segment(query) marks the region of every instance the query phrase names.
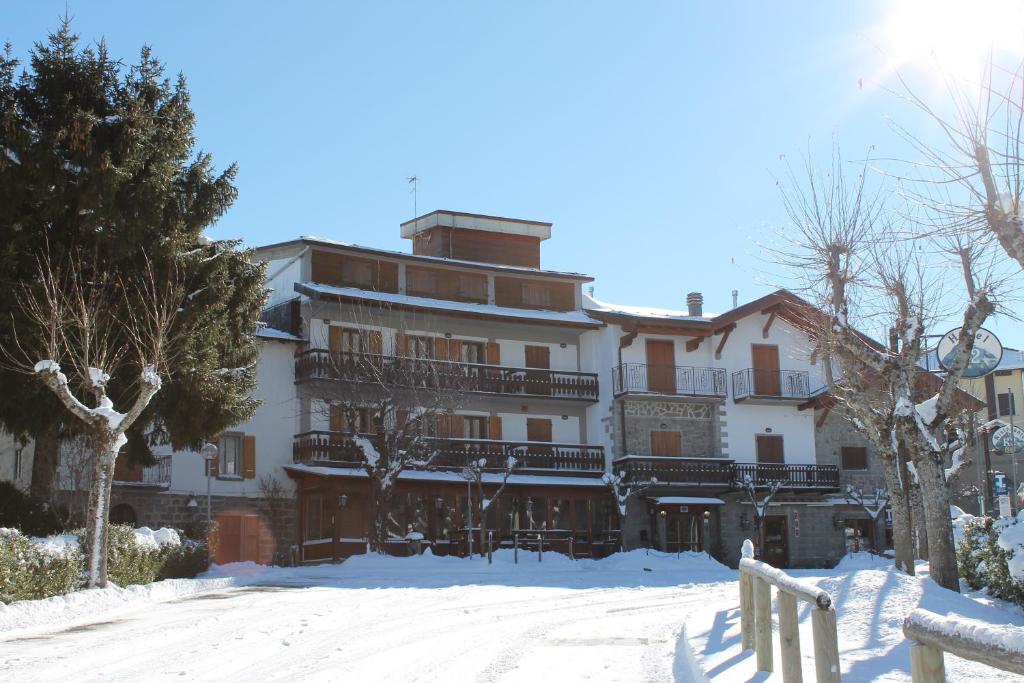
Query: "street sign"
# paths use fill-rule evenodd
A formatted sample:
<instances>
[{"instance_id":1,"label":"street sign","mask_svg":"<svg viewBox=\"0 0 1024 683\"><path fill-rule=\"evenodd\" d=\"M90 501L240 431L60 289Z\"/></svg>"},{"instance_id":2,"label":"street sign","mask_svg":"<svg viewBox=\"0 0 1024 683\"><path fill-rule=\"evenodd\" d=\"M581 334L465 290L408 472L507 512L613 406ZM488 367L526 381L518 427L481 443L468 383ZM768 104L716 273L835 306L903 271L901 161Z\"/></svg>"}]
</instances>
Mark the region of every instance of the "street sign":
<instances>
[{"instance_id":1,"label":"street sign","mask_svg":"<svg viewBox=\"0 0 1024 683\"><path fill-rule=\"evenodd\" d=\"M998 502L1000 517L1008 517L1011 515L1010 502L1010 497L1007 495L1000 495L998 498Z\"/></svg>"},{"instance_id":2,"label":"street sign","mask_svg":"<svg viewBox=\"0 0 1024 683\"><path fill-rule=\"evenodd\" d=\"M1015 455L1024 451L1024 429L1017 427L1003 426L995 431L992 435L991 443L995 451L1003 455Z\"/></svg>"},{"instance_id":3,"label":"street sign","mask_svg":"<svg viewBox=\"0 0 1024 683\"><path fill-rule=\"evenodd\" d=\"M995 472L993 475L994 493L998 496L1002 496L1008 494L1008 481L1006 475L1000 472Z\"/></svg>"},{"instance_id":4,"label":"street sign","mask_svg":"<svg viewBox=\"0 0 1024 683\"><path fill-rule=\"evenodd\" d=\"M987 375L997 367L1002 357L1003 348L998 338L988 330L982 328L976 333L974 345L968 365L962 376L966 378L978 378ZM960 338L961 330L957 328L945 334L940 340L936 348L936 355L939 363L944 370L955 361L956 347Z\"/></svg>"}]
</instances>

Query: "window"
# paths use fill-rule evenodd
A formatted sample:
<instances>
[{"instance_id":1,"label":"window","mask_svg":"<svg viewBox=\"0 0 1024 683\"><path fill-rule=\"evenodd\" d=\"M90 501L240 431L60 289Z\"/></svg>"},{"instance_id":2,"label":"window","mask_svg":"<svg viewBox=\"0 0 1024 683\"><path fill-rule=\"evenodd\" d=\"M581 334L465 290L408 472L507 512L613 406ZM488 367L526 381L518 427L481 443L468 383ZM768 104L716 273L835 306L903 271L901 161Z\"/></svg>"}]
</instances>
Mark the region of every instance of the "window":
<instances>
[{"instance_id":1,"label":"window","mask_svg":"<svg viewBox=\"0 0 1024 683\"><path fill-rule=\"evenodd\" d=\"M551 291L549 287L541 284L529 283L522 284L522 301L524 305L543 307L550 307L551 303Z\"/></svg>"},{"instance_id":2,"label":"window","mask_svg":"<svg viewBox=\"0 0 1024 683\"><path fill-rule=\"evenodd\" d=\"M224 434L220 439L218 444L219 454L219 471L218 476L223 477L242 477L243 441L241 434Z\"/></svg>"},{"instance_id":3,"label":"window","mask_svg":"<svg viewBox=\"0 0 1024 683\"><path fill-rule=\"evenodd\" d=\"M341 348L342 352L351 353L365 353L367 350L366 338L363 331L357 329L345 328L342 332Z\"/></svg>"},{"instance_id":4,"label":"window","mask_svg":"<svg viewBox=\"0 0 1024 683\"><path fill-rule=\"evenodd\" d=\"M406 290L410 293L436 295L438 292L438 276L436 271L414 268L406 268Z\"/></svg>"},{"instance_id":5,"label":"window","mask_svg":"<svg viewBox=\"0 0 1024 683\"><path fill-rule=\"evenodd\" d=\"M998 408L1000 416L1016 415L1015 408L1015 397L1012 393L1006 392L1008 393L1001 393L997 395Z\"/></svg>"},{"instance_id":6,"label":"window","mask_svg":"<svg viewBox=\"0 0 1024 683\"><path fill-rule=\"evenodd\" d=\"M342 266L343 276L343 280L348 284L352 284L364 286L372 286L374 278L374 270L373 263L360 260L345 259Z\"/></svg>"},{"instance_id":7,"label":"window","mask_svg":"<svg viewBox=\"0 0 1024 683\"><path fill-rule=\"evenodd\" d=\"M484 439L488 438L487 431L488 418L481 416L464 416L463 420L464 426L464 436L468 439Z\"/></svg>"},{"instance_id":8,"label":"window","mask_svg":"<svg viewBox=\"0 0 1024 683\"><path fill-rule=\"evenodd\" d=\"M842 469L847 470L867 470L867 453L865 447L841 447L841 461Z\"/></svg>"},{"instance_id":9,"label":"window","mask_svg":"<svg viewBox=\"0 0 1024 683\"><path fill-rule=\"evenodd\" d=\"M409 336L408 343L409 356L413 358L424 359L430 359L434 358L434 339L430 337L425 337Z\"/></svg>"},{"instance_id":10,"label":"window","mask_svg":"<svg viewBox=\"0 0 1024 683\"><path fill-rule=\"evenodd\" d=\"M327 506L327 497L323 494L307 494L305 498L304 540L317 540L331 538L331 513Z\"/></svg>"},{"instance_id":11,"label":"window","mask_svg":"<svg viewBox=\"0 0 1024 683\"><path fill-rule=\"evenodd\" d=\"M487 281L485 277L475 275L463 274L458 274L458 294L460 298L486 302L488 297L487 288Z\"/></svg>"},{"instance_id":12,"label":"window","mask_svg":"<svg viewBox=\"0 0 1024 683\"><path fill-rule=\"evenodd\" d=\"M461 358L462 362L474 364L481 364L486 362L485 351L485 347L483 343L475 342L462 342L461 353Z\"/></svg>"}]
</instances>

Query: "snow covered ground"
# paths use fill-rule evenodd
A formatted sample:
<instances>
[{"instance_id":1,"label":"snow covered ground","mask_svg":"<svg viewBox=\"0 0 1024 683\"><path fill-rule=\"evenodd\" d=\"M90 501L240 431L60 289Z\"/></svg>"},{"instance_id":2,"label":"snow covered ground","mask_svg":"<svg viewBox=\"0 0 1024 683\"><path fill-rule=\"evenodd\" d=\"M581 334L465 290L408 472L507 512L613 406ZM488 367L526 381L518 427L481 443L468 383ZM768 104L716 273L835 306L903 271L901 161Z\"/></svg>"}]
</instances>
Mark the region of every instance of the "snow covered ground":
<instances>
[{"instance_id":1,"label":"snow covered ground","mask_svg":"<svg viewBox=\"0 0 1024 683\"><path fill-rule=\"evenodd\" d=\"M766 680L753 673L752 653L739 653L737 574L702 556L676 557L638 551L599 561L573 561L548 553L541 564L527 552L515 566L509 553L500 553L491 567L479 559L356 557L341 565L286 569L240 564L217 568L201 580L168 582L125 590L88 591L61 598L0 607L0 680L326 680L385 681L434 680L523 681L556 680L643 681L702 680L698 665L715 681ZM898 627L904 613L917 605L1001 623L1024 623L1024 614L926 586L920 578L903 577L861 558L833 570L795 572L833 592L839 607L844 680L909 680L907 648ZM948 659L952 679L1001 680L993 670Z\"/></svg>"}]
</instances>

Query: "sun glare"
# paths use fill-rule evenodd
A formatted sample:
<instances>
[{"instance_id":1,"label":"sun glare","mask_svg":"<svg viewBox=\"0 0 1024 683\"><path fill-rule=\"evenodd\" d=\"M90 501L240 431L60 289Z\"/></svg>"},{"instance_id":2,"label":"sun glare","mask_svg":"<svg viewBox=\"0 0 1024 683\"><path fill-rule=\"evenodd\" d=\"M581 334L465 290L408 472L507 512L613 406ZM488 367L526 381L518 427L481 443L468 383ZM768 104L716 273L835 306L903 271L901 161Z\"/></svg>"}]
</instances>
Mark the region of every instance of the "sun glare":
<instances>
[{"instance_id":1,"label":"sun glare","mask_svg":"<svg viewBox=\"0 0 1024 683\"><path fill-rule=\"evenodd\" d=\"M882 47L886 54L888 70L936 67L958 76L976 75L989 52L1021 58L1024 54L1024 0L898 0L889 5L889 9L880 26Z\"/></svg>"}]
</instances>

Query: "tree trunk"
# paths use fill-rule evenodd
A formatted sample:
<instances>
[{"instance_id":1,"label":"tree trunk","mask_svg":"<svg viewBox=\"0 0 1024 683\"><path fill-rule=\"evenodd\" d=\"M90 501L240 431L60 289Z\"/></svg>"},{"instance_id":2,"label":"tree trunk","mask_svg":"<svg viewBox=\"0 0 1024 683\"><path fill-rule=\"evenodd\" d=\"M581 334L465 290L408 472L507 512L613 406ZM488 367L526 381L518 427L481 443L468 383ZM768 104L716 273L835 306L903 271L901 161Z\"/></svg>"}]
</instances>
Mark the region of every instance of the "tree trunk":
<instances>
[{"instance_id":1,"label":"tree trunk","mask_svg":"<svg viewBox=\"0 0 1024 683\"><path fill-rule=\"evenodd\" d=\"M918 458L916 464L921 492L920 496L924 510L924 526L927 532L928 555L931 579L940 585L953 591L959 592L959 584L948 495L943 469L936 454L927 453Z\"/></svg>"},{"instance_id":2,"label":"tree trunk","mask_svg":"<svg viewBox=\"0 0 1024 683\"><path fill-rule=\"evenodd\" d=\"M30 490L32 495L46 501L52 501L54 481L59 462L60 447L59 430L59 421L53 420L35 434L35 439Z\"/></svg>"},{"instance_id":3,"label":"tree trunk","mask_svg":"<svg viewBox=\"0 0 1024 683\"><path fill-rule=\"evenodd\" d=\"M886 484L890 494L890 507L892 514L893 540L896 568L905 572L910 575L915 574L913 540L909 506L906 494L903 488L896 458L883 456L882 460ZM904 477L909 476L908 472L903 474Z\"/></svg>"},{"instance_id":4,"label":"tree trunk","mask_svg":"<svg viewBox=\"0 0 1024 683\"><path fill-rule=\"evenodd\" d=\"M926 561L929 559L928 548L928 532L925 523L925 515L922 500L922 492L919 484L912 484L910 488L910 499L912 515L911 522L911 527L917 535L916 553L916 557Z\"/></svg>"},{"instance_id":5,"label":"tree trunk","mask_svg":"<svg viewBox=\"0 0 1024 683\"><path fill-rule=\"evenodd\" d=\"M106 449L97 453L93 465L93 481L90 494L89 508L86 522L85 539L86 588L102 588L107 586L107 567L108 523L111 493L115 464L119 446L109 445Z\"/></svg>"},{"instance_id":6,"label":"tree trunk","mask_svg":"<svg viewBox=\"0 0 1024 683\"><path fill-rule=\"evenodd\" d=\"M386 486L384 481L380 477L370 476L370 503L373 519L369 529L368 540L371 552L375 552L379 554L385 554L388 536L387 529L388 516L391 510L391 500L393 491L391 486Z\"/></svg>"}]
</instances>

